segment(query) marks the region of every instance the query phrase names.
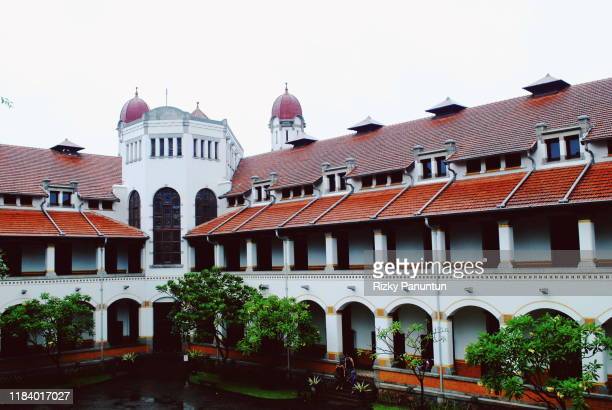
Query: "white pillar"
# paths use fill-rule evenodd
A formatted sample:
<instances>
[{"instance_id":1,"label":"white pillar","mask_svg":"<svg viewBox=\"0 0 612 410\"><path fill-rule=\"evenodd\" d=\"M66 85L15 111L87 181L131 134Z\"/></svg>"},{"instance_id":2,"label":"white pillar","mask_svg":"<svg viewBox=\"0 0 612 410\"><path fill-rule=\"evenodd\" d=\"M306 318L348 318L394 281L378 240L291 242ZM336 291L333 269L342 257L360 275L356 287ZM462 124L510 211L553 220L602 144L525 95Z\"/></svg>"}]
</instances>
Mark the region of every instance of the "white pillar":
<instances>
[{"instance_id":1,"label":"white pillar","mask_svg":"<svg viewBox=\"0 0 612 410\"><path fill-rule=\"evenodd\" d=\"M499 250L500 260L498 267L501 268L511 268L514 257L514 249L513 228L507 220L498 221Z\"/></svg>"},{"instance_id":2,"label":"white pillar","mask_svg":"<svg viewBox=\"0 0 612 410\"><path fill-rule=\"evenodd\" d=\"M580 260L579 267L595 267L595 253L596 249L595 238L595 227L593 221L587 218L578 220L578 228L580 252Z\"/></svg>"},{"instance_id":3,"label":"white pillar","mask_svg":"<svg viewBox=\"0 0 612 410\"><path fill-rule=\"evenodd\" d=\"M436 370L442 368L445 374L452 374L454 365L454 353L452 329L452 323L451 319L444 319L432 320L432 327L434 334L434 366ZM443 317L443 313L437 312L433 312L436 314Z\"/></svg>"},{"instance_id":4,"label":"white pillar","mask_svg":"<svg viewBox=\"0 0 612 410\"><path fill-rule=\"evenodd\" d=\"M101 274L105 273L105 256L104 254L105 250L104 246L98 246L96 250L96 262L97 274Z\"/></svg>"},{"instance_id":5,"label":"white pillar","mask_svg":"<svg viewBox=\"0 0 612 410\"><path fill-rule=\"evenodd\" d=\"M107 316L106 308L102 305L97 305L93 313L94 325L93 332L94 334L93 339L96 346L106 343L107 325Z\"/></svg>"},{"instance_id":6,"label":"white pillar","mask_svg":"<svg viewBox=\"0 0 612 410\"><path fill-rule=\"evenodd\" d=\"M224 268L225 267L225 263L224 246L221 244L218 243L214 244L214 263L216 267L220 268Z\"/></svg>"},{"instance_id":7,"label":"white pillar","mask_svg":"<svg viewBox=\"0 0 612 410\"><path fill-rule=\"evenodd\" d=\"M326 265L325 270L334 270L338 262L337 253L337 240L330 231L325 234L325 245L326 261Z\"/></svg>"},{"instance_id":8,"label":"white pillar","mask_svg":"<svg viewBox=\"0 0 612 410\"><path fill-rule=\"evenodd\" d=\"M335 177L336 191L340 191L341 183L341 178L339 174L335 174Z\"/></svg>"},{"instance_id":9,"label":"white pillar","mask_svg":"<svg viewBox=\"0 0 612 410\"><path fill-rule=\"evenodd\" d=\"M377 353L376 364L380 366L389 367L392 365L394 354L394 349L393 338L392 336L388 342L384 342L377 337L380 330L389 328L392 324L393 318L385 314L383 309L377 309L375 319L376 355Z\"/></svg>"},{"instance_id":10,"label":"white pillar","mask_svg":"<svg viewBox=\"0 0 612 410\"><path fill-rule=\"evenodd\" d=\"M416 166L417 178L422 179L423 179L423 165L421 161L419 160L416 161Z\"/></svg>"},{"instance_id":11,"label":"white pillar","mask_svg":"<svg viewBox=\"0 0 612 410\"><path fill-rule=\"evenodd\" d=\"M604 350L604 351L595 353L592 357L586 358L582 360L583 367L591 363L597 363L602 365L596 372L595 383L596 387L596 391L601 392L605 392L606 384L608 380L608 371L607 367L608 363L608 351ZM585 322L589 322L593 323L596 321L593 319L585 319ZM588 342L593 342L593 336L589 336Z\"/></svg>"},{"instance_id":12,"label":"white pillar","mask_svg":"<svg viewBox=\"0 0 612 410\"><path fill-rule=\"evenodd\" d=\"M387 238L383 231L377 228L374 232L374 261L381 261L386 262L388 259Z\"/></svg>"},{"instance_id":13,"label":"white pillar","mask_svg":"<svg viewBox=\"0 0 612 410\"><path fill-rule=\"evenodd\" d=\"M46 256L46 276L56 276L55 267L55 245L53 244L48 244L47 246L46 253L45 258Z\"/></svg>"},{"instance_id":14,"label":"white pillar","mask_svg":"<svg viewBox=\"0 0 612 410\"><path fill-rule=\"evenodd\" d=\"M326 334L327 356L328 360L339 360L343 352L342 321L342 314L335 312L332 306L327 306L326 323Z\"/></svg>"},{"instance_id":15,"label":"white pillar","mask_svg":"<svg viewBox=\"0 0 612 410\"><path fill-rule=\"evenodd\" d=\"M147 246L145 242L142 246L140 256L140 266L141 272L145 272L146 262L146 250Z\"/></svg>"},{"instance_id":16,"label":"white pillar","mask_svg":"<svg viewBox=\"0 0 612 410\"><path fill-rule=\"evenodd\" d=\"M440 261L442 262L446 260L446 250L445 233L443 229L439 227L435 227L431 232L432 238L432 260L436 261Z\"/></svg>"},{"instance_id":17,"label":"white pillar","mask_svg":"<svg viewBox=\"0 0 612 410\"><path fill-rule=\"evenodd\" d=\"M436 178L438 176L437 163L437 162L434 157L430 161L430 165L432 174L432 178Z\"/></svg>"},{"instance_id":18,"label":"white pillar","mask_svg":"<svg viewBox=\"0 0 612 410\"><path fill-rule=\"evenodd\" d=\"M154 320L153 305L151 301L144 301L139 310L139 338L140 342L146 344L148 351L152 350L153 335L154 329Z\"/></svg>"},{"instance_id":19,"label":"white pillar","mask_svg":"<svg viewBox=\"0 0 612 410\"><path fill-rule=\"evenodd\" d=\"M188 259L187 257L188 263L188 268L190 272L191 272L195 271L196 261L196 249L195 247L188 244L187 248L188 254Z\"/></svg>"},{"instance_id":20,"label":"white pillar","mask_svg":"<svg viewBox=\"0 0 612 410\"><path fill-rule=\"evenodd\" d=\"M290 270L294 263L294 241L290 239L286 238L283 241L283 269Z\"/></svg>"},{"instance_id":21,"label":"white pillar","mask_svg":"<svg viewBox=\"0 0 612 410\"><path fill-rule=\"evenodd\" d=\"M257 265L257 255L256 242L250 238L246 240L246 271L252 271Z\"/></svg>"},{"instance_id":22,"label":"white pillar","mask_svg":"<svg viewBox=\"0 0 612 410\"><path fill-rule=\"evenodd\" d=\"M567 154L566 146L564 137L560 137L559 140L559 146L560 156L560 160L564 160L566 158Z\"/></svg>"}]
</instances>

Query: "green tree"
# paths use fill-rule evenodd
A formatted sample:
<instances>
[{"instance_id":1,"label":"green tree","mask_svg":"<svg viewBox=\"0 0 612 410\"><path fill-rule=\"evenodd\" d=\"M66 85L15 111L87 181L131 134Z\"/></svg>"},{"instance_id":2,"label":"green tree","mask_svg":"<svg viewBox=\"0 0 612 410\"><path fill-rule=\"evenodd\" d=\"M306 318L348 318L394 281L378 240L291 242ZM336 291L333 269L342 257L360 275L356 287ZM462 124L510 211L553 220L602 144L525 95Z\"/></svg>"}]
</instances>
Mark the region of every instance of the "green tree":
<instances>
[{"instance_id":1,"label":"green tree","mask_svg":"<svg viewBox=\"0 0 612 410\"><path fill-rule=\"evenodd\" d=\"M312 323L312 318L307 304L296 302L295 298L280 298L274 295L267 297L259 295L246 302L242 310L242 318L245 325L245 331L244 338L239 342L238 347L240 351L246 354L251 354L260 350L262 343L265 339L274 340L282 343L287 353L287 369L290 373L290 358L291 354L307 346L315 344L319 339L319 333Z\"/></svg>"},{"instance_id":2,"label":"green tree","mask_svg":"<svg viewBox=\"0 0 612 410\"><path fill-rule=\"evenodd\" d=\"M5 261L5 253L1 248L0 251L0 280L5 278L9 275L9 270L8 266Z\"/></svg>"},{"instance_id":3,"label":"green tree","mask_svg":"<svg viewBox=\"0 0 612 410\"><path fill-rule=\"evenodd\" d=\"M424 406L424 380L426 374L430 369L424 356L428 347L433 343L443 340L441 332L428 332L423 324L419 323L414 323L409 325L404 336L405 338L405 353L404 353L395 358L415 375L420 385L420 406ZM387 328L377 329L377 338L382 342L377 347L378 352L395 355L394 346L395 335L402 333L402 329L401 322L395 321Z\"/></svg>"},{"instance_id":4,"label":"green tree","mask_svg":"<svg viewBox=\"0 0 612 410\"><path fill-rule=\"evenodd\" d=\"M13 104L8 98L0 96L0 105L5 105L10 108L11 108Z\"/></svg>"},{"instance_id":5,"label":"green tree","mask_svg":"<svg viewBox=\"0 0 612 410\"><path fill-rule=\"evenodd\" d=\"M73 293L62 298L51 296L47 293L42 293L39 299L32 299L8 309L0 318L0 327L7 330L12 336L27 335L28 342L32 345L42 348L55 364L59 372L61 355L68 346L78 345L83 339L83 335L88 334L92 337L94 324L91 306L87 303L92 299L90 297L79 293Z\"/></svg>"},{"instance_id":6,"label":"green tree","mask_svg":"<svg viewBox=\"0 0 612 410\"><path fill-rule=\"evenodd\" d=\"M567 317L546 315L537 318L527 315L514 318L496 334L481 334L476 342L466 348L466 358L469 364L481 366L484 370L481 380L482 385L509 398L519 398L529 391L548 407L566 409L570 402L575 409L586 408L585 395L594 385L597 370L604 364L594 361L582 366L580 377L557 378L549 373L552 364L565 361L568 356L580 353L580 359L592 358L596 353L604 351L612 346L612 340L606 336L602 328L593 324L580 325Z\"/></svg>"},{"instance_id":7,"label":"green tree","mask_svg":"<svg viewBox=\"0 0 612 410\"><path fill-rule=\"evenodd\" d=\"M158 290L165 293L175 299L175 305L170 314L176 332L180 334L185 341L190 339L192 335L201 340L207 337L213 337L217 349L224 364L228 357L230 347L227 340L228 331L230 327L241 323L239 312L243 305L258 292L254 289L244 284L242 278L231 274L220 272L217 268L208 270L188 273L178 280L170 280L164 285L158 286Z\"/></svg>"}]
</instances>

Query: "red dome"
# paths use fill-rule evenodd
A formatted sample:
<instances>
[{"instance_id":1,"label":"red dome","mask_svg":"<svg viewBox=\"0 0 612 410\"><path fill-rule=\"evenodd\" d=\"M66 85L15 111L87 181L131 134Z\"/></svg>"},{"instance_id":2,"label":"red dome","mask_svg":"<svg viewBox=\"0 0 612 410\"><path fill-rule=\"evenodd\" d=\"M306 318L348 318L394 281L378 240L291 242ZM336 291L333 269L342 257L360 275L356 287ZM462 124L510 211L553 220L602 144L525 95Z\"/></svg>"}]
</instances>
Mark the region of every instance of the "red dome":
<instances>
[{"instance_id":1,"label":"red dome","mask_svg":"<svg viewBox=\"0 0 612 410\"><path fill-rule=\"evenodd\" d=\"M145 113L149 111L149 108L145 101L138 97L138 91L136 90L134 97L125 103L121 111L120 116L120 121L127 123L140 119L143 115Z\"/></svg>"},{"instance_id":2,"label":"red dome","mask_svg":"<svg viewBox=\"0 0 612 410\"><path fill-rule=\"evenodd\" d=\"M285 93L276 98L273 104L271 115L273 117L277 117L281 120L289 120L294 118L297 116L302 116L302 109L300 103L296 97L288 93L288 89L285 87Z\"/></svg>"}]
</instances>

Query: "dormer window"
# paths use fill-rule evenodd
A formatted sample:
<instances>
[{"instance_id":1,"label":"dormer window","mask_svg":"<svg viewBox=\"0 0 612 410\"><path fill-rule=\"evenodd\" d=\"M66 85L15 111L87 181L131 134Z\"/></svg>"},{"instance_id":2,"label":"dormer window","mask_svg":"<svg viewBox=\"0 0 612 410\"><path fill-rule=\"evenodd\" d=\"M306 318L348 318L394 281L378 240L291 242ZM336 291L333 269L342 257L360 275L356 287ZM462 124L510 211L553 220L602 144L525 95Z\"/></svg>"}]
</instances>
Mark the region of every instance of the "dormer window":
<instances>
[{"instance_id":1,"label":"dormer window","mask_svg":"<svg viewBox=\"0 0 612 410\"><path fill-rule=\"evenodd\" d=\"M506 154L505 157L505 167L506 169L511 168L517 168L521 166L521 154L519 153L515 153L511 154Z\"/></svg>"},{"instance_id":2,"label":"dormer window","mask_svg":"<svg viewBox=\"0 0 612 410\"><path fill-rule=\"evenodd\" d=\"M497 171L501 169L501 157L499 156L491 156L493 157L489 157L485 158L485 167L486 171Z\"/></svg>"},{"instance_id":3,"label":"dormer window","mask_svg":"<svg viewBox=\"0 0 612 410\"><path fill-rule=\"evenodd\" d=\"M281 190L281 198L284 199L288 199L291 197L292 191L290 188L285 188Z\"/></svg>"},{"instance_id":4,"label":"dormer window","mask_svg":"<svg viewBox=\"0 0 612 410\"><path fill-rule=\"evenodd\" d=\"M336 185L336 175L334 174L330 174L332 175L327 175L329 192L334 192L337 190Z\"/></svg>"},{"instance_id":5,"label":"dormer window","mask_svg":"<svg viewBox=\"0 0 612 410\"><path fill-rule=\"evenodd\" d=\"M368 176L363 176L361 179L362 188L368 188L372 187L373 183L373 176L371 175L366 175Z\"/></svg>"},{"instance_id":6,"label":"dormer window","mask_svg":"<svg viewBox=\"0 0 612 410\"><path fill-rule=\"evenodd\" d=\"M580 147L578 134L573 136L571 136L565 137L566 153L566 158L571 159L580 157Z\"/></svg>"},{"instance_id":7,"label":"dormer window","mask_svg":"<svg viewBox=\"0 0 612 410\"><path fill-rule=\"evenodd\" d=\"M17 197L16 195L6 194L3 197L4 201L4 205L16 206L17 202Z\"/></svg>"},{"instance_id":8,"label":"dormer window","mask_svg":"<svg viewBox=\"0 0 612 410\"><path fill-rule=\"evenodd\" d=\"M269 190L270 184L265 184L267 185L263 185L257 186L255 188L255 201L258 202L266 201L270 200L270 195Z\"/></svg>"},{"instance_id":9,"label":"dormer window","mask_svg":"<svg viewBox=\"0 0 612 410\"><path fill-rule=\"evenodd\" d=\"M51 191L50 194L49 202L51 206L59 206L60 204L60 192L58 191Z\"/></svg>"},{"instance_id":10,"label":"dormer window","mask_svg":"<svg viewBox=\"0 0 612 410\"><path fill-rule=\"evenodd\" d=\"M71 206L71 193L67 192L62 192L61 201L62 201L61 204L63 206Z\"/></svg>"},{"instance_id":11,"label":"dormer window","mask_svg":"<svg viewBox=\"0 0 612 410\"><path fill-rule=\"evenodd\" d=\"M447 165L445 161L445 157L441 156L441 157L435 157L437 175L438 177L442 177L447 175Z\"/></svg>"},{"instance_id":12,"label":"dormer window","mask_svg":"<svg viewBox=\"0 0 612 410\"><path fill-rule=\"evenodd\" d=\"M431 159L427 159L425 160L421 160L422 168L422 177L423 179L427 179L432 178L433 174L432 172Z\"/></svg>"},{"instance_id":13,"label":"dormer window","mask_svg":"<svg viewBox=\"0 0 612 410\"><path fill-rule=\"evenodd\" d=\"M545 140L547 156L547 161L549 162L558 161L561 159L560 154L560 148L559 139L557 138L553 138Z\"/></svg>"},{"instance_id":14,"label":"dormer window","mask_svg":"<svg viewBox=\"0 0 612 410\"><path fill-rule=\"evenodd\" d=\"M302 187L300 186L296 187L295 186L292 190L292 195L294 198L302 196Z\"/></svg>"},{"instance_id":15,"label":"dormer window","mask_svg":"<svg viewBox=\"0 0 612 410\"><path fill-rule=\"evenodd\" d=\"M378 174L375 176L376 186L385 186L387 183L387 174Z\"/></svg>"},{"instance_id":16,"label":"dormer window","mask_svg":"<svg viewBox=\"0 0 612 410\"><path fill-rule=\"evenodd\" d=\"M481 169L481 160L479 159L471 159L473 160L468 160L466 163L466 169L468 174L480 173Z\"/></svg>"},{"instance_id":17,"label":"dormer window","mask_svg":"<svg viewBox=\"0 0 612 410\"><path fill-rule=\"evenodd\" d=\"M95 209L95 210L99 209L99 204L101 203L97 200L89 200L88 203L88 208L91 209Z\"/></svg>"}]
</instances>

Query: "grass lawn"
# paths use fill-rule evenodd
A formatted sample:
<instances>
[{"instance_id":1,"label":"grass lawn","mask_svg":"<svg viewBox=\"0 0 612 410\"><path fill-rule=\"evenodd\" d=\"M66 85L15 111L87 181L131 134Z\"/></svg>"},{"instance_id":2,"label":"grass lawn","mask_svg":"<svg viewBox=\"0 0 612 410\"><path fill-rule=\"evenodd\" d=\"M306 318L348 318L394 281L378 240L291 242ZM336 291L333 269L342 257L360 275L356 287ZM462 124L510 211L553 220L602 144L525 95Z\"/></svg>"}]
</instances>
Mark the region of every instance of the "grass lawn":
<instances>
[{"instance_id":1,"label":"grass lawn","mask_svg":"<svg viewBox=\"0 0 612 410\"><path fill-rule=\"evenodd\" d=\"M222 380L218 375L209 373L199 372L190 376L190 382L197 384L209 384L221 390L250 396L258 398L279 400L294 399L298 397L296 390L285 390L281 389L277 390L269 390L260 388L251 384L239 381L234 381Z\"/></svg>"},{"instance_id":2,"label":"grass lawn","mask_svg":"<svg viewBox=\"0 0 612 410\"><path fill-rule=\"evenodd\" d=\"M392 405L388 405L380 403L374 403L373 406L373 410L405 410L408 408L399 406Z\"/></svg>"}]
</instances>

